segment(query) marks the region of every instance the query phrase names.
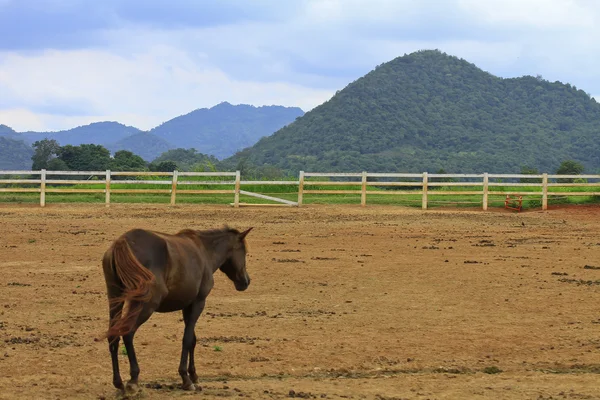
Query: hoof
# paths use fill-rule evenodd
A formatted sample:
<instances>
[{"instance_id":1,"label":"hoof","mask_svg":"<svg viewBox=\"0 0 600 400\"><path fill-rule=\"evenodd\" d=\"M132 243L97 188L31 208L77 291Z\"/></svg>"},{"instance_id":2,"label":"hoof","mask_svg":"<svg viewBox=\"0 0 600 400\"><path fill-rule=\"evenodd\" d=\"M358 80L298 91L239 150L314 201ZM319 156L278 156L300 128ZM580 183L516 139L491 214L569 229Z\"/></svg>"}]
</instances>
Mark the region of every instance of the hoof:
<instances>
[{"instance_id":1,"label":"hoof","mask_svg":"<svg viewBox=\"0 0 600 400\"><path fill-rule=\"evenodd\" d=\"M183 385L183 390L190 391L194 391L196 390L196 386L192 383L188 384L190 385Z\"/></svg>"},{"instance_id":2,"label":"hoof","mask_svg":"<svg viewBox=\"0 0 600 400\"><path fill-rule=\"evenodd\" d=\"M132 382L126 384L125 391L127 395L130 395L128 396L139 394L137 393L141 392L141 389L137 383L130 383Z\"/></svg>"},{"instance_id":3,"label":"hoof","mask_svg":"<svg viewBox=\"0 0 600 400\"><path fill-rule=\"evenodd\" d=\"M198 375L194 374L189 376L191 377L190 378L193 383L196 384L199 382L199 379Z\"/></svg>"}]
</instances>

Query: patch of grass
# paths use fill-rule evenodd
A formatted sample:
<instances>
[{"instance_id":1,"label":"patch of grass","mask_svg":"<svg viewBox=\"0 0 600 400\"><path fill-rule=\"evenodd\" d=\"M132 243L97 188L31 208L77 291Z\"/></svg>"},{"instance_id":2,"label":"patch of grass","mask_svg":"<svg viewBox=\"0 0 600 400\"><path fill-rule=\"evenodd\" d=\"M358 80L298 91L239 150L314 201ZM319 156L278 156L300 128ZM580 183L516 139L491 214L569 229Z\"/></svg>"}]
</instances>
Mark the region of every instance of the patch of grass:
<instances>
[{"instance_id":1,"label":"patch of grass","mask_svg":"<svg viewBox=\"0 0 600 400\"><path fill-rule=\"evenodd\" d=\"M483 373L490 374L497 374L503 372L501 369L495 366L488 366L490 367L485 367L482 371Z\"/></svg>"},{"instance_id":2,"label":"patch of grass","mask_svg":"<svg viewBox=\"0 0 600 400\"><path fill-rule=\"evenodd\" d=\"M568 283L573 283L577 285L578 286L584 285L585 286L600 285L600 280L593 280L595 281L590 280L576 279L561 278L560 280L559 278L559 282Z\"/></svg>"},{"instance_id":3,"label":"patch of grass","mask_svg":"<svg viewBox=\"0 0 600 400\"><path fill-rule=\"evenodd\" d=\"M216 345L214 346L213 347L213 351L218 352L222 352L223 350L221 346Z\"/></svg>"},{"instance_id":4,"label":"patch of grass","mask_svg":"<svg viewBox=\"0 0 600 400\"><path fill-rule=\"evenodd\" d=\"M453 367L448 368L444 367L438 367L440 368L436 368L432 371L435 373L439 373L458 374L466 374L472 372L468 369L463 367L459 368Z\"/></svg>"},{"instance_id":5,"label":"patch of grass","mask_svg":"<svg viewBox=\"0 0 600 400\"><path fill-rule=\"evenodd\" d=\"M600 364L573 364L571 365L557 365L551 368L547 369L540 369L538 370L546 373L561 374L588 373L600 374Z\"/></svg>"}]
</instances>

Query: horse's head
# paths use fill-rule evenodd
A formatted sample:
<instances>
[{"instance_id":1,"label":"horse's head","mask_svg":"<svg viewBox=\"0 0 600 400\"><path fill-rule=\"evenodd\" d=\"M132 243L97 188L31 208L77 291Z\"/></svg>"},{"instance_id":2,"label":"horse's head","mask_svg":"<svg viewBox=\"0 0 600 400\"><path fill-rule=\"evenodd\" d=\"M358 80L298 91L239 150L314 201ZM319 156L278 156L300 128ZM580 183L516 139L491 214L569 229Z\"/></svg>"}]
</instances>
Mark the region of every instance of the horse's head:
<instances>
[{"instance_id":1,"label":"horse's head","mask_svg":"<svg viewBox=\"0 0 600 400\"><path fill-rule=\"evenodd\" d=\"M250 278L246 269L246 251L245 238L252 228L252 227L241 233L236 231L231 234L233 234L231 246L231 254L221 266L219 269L226 274L228 278L234 282L236 290L243 291L247 289L250 283Z\"/></svg>"}]
</instances>

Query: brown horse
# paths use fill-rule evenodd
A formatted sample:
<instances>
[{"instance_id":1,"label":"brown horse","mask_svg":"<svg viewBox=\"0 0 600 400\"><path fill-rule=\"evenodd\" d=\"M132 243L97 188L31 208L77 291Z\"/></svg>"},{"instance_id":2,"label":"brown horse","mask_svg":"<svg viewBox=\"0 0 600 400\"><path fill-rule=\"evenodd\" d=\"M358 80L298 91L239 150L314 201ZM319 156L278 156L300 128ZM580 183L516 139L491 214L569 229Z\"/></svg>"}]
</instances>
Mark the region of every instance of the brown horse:
<instances>
[{"instance_id":1,"label":"brown horse","mask_svg":"<svg viewBox=\"0 0 600 400\"><path fill-rule=\"evenodd\" d=\"M195 325L204 308L206 299L214 285L213 275L218 268L233 281L238 292L246 290L251 282L246 269L246 250L245 237L252 228L240 233L236 229L225 228L214 230L199 231L187 229L174 235L139 229L130 230L119 237L103 255L103 268L109 302L109 328L105 335L108 340L112 362L114 386L122 391L139 392L138 379L140 371L133 344L133 338L138 328L155 312L170 312L182 310L185 327L183 336L181 357L178 371L183 381L183 390L194 390L198 380L194 360L194 351L196 343ZM130 365L130 379L125 388L119 372L118 354L119 340L122 335Z\"/></svg>"}]
</instances>

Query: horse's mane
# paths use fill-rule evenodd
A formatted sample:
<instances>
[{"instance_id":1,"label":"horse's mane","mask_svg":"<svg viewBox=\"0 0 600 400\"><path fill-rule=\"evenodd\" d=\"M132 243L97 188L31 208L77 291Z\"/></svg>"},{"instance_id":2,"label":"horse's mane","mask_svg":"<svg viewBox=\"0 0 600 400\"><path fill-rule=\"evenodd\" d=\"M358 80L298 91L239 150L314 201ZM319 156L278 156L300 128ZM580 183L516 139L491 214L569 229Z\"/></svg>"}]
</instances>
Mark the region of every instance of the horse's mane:
<instances>
[{"instance_id":1,"label":"horse's mane","mask_svg":"<svg viewBox=\"0 0 600 400\"><path fill-rule=\"evenodd\" d=\"M226 224L223 228L218 228L205 230L201 230L197 231L198 235L203 237L207 237L222 236L226 234L238 234L240 233L237 229L228 227Z\"/></svg>"}]
</instances>

